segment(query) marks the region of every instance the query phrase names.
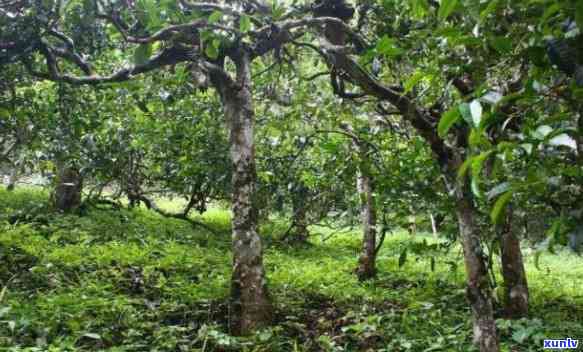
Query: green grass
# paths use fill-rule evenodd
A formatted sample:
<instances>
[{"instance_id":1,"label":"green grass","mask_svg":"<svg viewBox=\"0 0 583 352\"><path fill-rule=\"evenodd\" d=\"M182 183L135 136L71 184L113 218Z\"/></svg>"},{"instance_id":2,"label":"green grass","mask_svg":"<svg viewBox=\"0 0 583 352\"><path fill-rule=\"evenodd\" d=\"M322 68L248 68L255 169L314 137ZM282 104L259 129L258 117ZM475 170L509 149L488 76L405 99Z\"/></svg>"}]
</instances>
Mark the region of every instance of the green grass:
<instances>
[{"instance_id":1,"label":"green grass","mask_svg":"<svg viewBox=\"0 0 583 352\"><path fill-rule=\"evenodd\" d=\"M447 254L438 256L432 272L429 257L410 255L403 266L399 268L399 255L411 242L429 238L398 233L388 237L378 259L379 278L367 283L359 283L353 274L360 241L358 232L349 232L326 239L331 230L313 227L310 246L294 248L278 243L275 239L287 229L284 221L273 221L260 226L266 243L265 258L272 298L277 306L274 326L251 337L235 338L229 335L228 297L231 255L230 250L230 212L213 208L199 218L218 232L218 236L179 220L166 219L144 209L122 210L89 208L82 217L53 214L46 209L47 193L26 188L10 193L0 189L0 332L0 351L213 351L236 350L263 351L471 351L471 319L464 292L464 275L459 248L453 246ZM519 322L498 320L504 351L539 351L542 337L583 337L583 259L566 251L541 256L541 271L535 268L532 255L527 248L527 268L532 300L530 318ZM174 200L159 203L170 210L179 207Z\"/></svg>"}]
</instances>

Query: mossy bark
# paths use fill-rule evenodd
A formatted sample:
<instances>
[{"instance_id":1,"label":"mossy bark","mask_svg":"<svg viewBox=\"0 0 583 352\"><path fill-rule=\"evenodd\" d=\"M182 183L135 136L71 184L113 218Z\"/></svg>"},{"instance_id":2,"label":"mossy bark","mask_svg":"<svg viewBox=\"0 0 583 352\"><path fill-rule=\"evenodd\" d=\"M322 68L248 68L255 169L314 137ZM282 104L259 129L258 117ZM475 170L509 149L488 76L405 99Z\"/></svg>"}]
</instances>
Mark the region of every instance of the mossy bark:
<instances>
[{"instance_id":1,"label":"mossy bark","mask_svg":"<svg viewBox=\"0 0 583 352\"><path fill-rule=\"evenodd\" d=\"M232 225L233 267L231 283L231 296L232 328L234 333L244 335L252 332L269 324L272 317L272 307L267 288L266 276L263 263L261 238L257 232L258 222L258 212L256 194L256 175L254 133L254 113L251 90L250 58L247 52L241 48L233 58L236 66L236 83L218 82L218 86L224 106L225 114L230 132L230 151L232 162L232 183L233 187L232 200L232 210L233 214Z\"/></svg>"},{"instance_id":2,"label":"mossy bark","mask_svg":"<svg viewBox=\"0 0 583 352\"><path fill-rule=\"evenodd\" d=\"M361 253L359 259L359 264L356 272L358 277L361 281L373 278L376 274L376 212L373 191L372 179L368 172L364 170L359 173L357 181L357 186L361 203L361 218L363 235L363 239Z\"/></svg>"}]
</instances>

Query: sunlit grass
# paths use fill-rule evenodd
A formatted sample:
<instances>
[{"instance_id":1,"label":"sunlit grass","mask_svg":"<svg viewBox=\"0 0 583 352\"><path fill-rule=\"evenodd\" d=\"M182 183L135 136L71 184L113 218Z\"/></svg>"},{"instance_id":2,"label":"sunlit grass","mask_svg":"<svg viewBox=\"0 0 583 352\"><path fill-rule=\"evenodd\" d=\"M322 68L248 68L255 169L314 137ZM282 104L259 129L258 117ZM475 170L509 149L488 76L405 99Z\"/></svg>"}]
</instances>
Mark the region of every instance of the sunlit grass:
<instances>
[{"instance_id":1,"label":"sunlit grass","mask_svg":"<svg viewBox=\"0 0 583 352\"><path fill-rule=\"evenodd\" d=\"M452 246L447 253L436 256L432 271L430 255L409 254L406 261L399 266L400 254L415 241L443 241L423 234L412 236L401 230L388 235L378 257L378 278L361 284L354 274L360 247L359 229L339 231L318 227L311 228L311 245L295 247L276 241L288 229L286 219L274 219L261 225L260 232L265 240L265 262L271 294L276 306L278 327L264 340L220 340L228 330L229 311L226 304L229 296L231 265L230 240L230 211L214 207L201 216L193 213L192 217L212 227L217 235L178 219L167 219L142 207L131 210L90 208L83 217L60 215L37 210L46 203L47 195L44 191L22 189L11 193L0 189L0 289L5 288L0 305L0 346L54 348L58 350L102 350L120 351L147 350L174 351L180 346L202 346L199 334L213 331L214 337L205 336L215 346L251 343L258 350L335 350L323 340L341 338L347 350L359 350L359 344L375 335L387 351L423 351L430 347L437 351L470 351L471 321L464 291L464 268L459 246ZM583 335L583 289L580 279L583 275L583 258L564 250L542 254L539 269L535 268L533 251L525 247L526 264L532 300L531 317L523 322L500 325L505 350L536 351L540 349L538 338ZM163 198L159 204L169 211L179 211L183 205ZM13 224L7 222L12 215L30 211L32 218ZM524 340L519 341L520 333L533 330Z\"/></svg>"}]
</instances>

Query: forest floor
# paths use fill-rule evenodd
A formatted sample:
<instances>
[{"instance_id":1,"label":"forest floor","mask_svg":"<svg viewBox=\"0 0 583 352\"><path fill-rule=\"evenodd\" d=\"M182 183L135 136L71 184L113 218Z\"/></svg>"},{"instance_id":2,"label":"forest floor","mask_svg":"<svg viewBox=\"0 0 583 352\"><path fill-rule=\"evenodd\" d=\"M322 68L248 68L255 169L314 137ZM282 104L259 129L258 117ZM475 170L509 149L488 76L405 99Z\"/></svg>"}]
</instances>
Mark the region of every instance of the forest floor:
<instances>
[{"instance_id":1,"label":"forest floor","mask_svg":"<svg viewBox=\"0 0 583 352\"><path fill-rule=\"evenodd\" d=\"M229 211L212 209L199 218L220 234L214 235L182 221L163 218L145 209L90 208L82 217L46 213L46 192L24 188L10 193L0 186L0 351L232 351L471 351L471 319L464 293L464 272L459 247L452 247L448 254L436 256L432 266L431 254L410 254L404 263L402 253L411 243L436 242L430 237L400 233L388 235L378 259L378 278L370 282L359 283L352 272L356 264L360 240L358 231L344 232L328 239L331 229L312 228L311 245L295 248L275 241L288 228L284 221L272 221L260 227L266 243L265 260L271 293L276 306L275 326L250 337L236 338L229 335L229 311L227 303L231 263ZM532 303L530 318L517 321L498 320L504 351L540 351L543 338L583 338L583 259L566 251L543 254L536 270L531 249L525 248Z\"/></svg>"}]
</instances>

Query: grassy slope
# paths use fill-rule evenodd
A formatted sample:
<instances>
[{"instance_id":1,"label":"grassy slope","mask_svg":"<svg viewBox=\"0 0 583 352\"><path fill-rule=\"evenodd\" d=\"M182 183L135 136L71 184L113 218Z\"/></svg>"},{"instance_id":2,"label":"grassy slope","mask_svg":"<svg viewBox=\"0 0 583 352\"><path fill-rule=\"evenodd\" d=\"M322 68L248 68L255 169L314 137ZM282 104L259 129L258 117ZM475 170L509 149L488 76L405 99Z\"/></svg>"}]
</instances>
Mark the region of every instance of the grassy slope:
<instances>
[{"instance_id":1,"label":"grassy slope","mask_svg":"<svg viewBox=\"0 0 583 352\"><path fill-rule=\"evenodd\" d=\"M267 242L266 261L272 295L277 305L276 324L274 328L243 340L228 336L229 313L226 303L229 287L230 263L229 212L211 209L202 219L222 234L218 237L180 221L165 219L145 210L91 210L83 217L50 214L42 209L46 195L38 191L27 190L10 193L0 189L0 290L0 350L18 351L55 350L163 351L230 350L268 351L356 351L360 350L395 351L470 351L471 325L463 288L463 268L457 248L438 260L432 273L429 260L410 256L403 268L398 266L399 253L413 239L402 233L388 238L380 254L378 280L364 284L358 283L351 271L355 265L359 242L358 234L352 233L336 236L324 242L328 230L314 229L313 246L292 249L270 240L285 230L285 224L270 223L261 228ZM583 259L568 253L544 254L541 260L542 271L536 270L529 255L527 265L532 297L532 318L517 322L499 321L505 351L539 351L542 337L583 337ZM9 225L6 220L20 213L21 224Z\"/></svg>"}]
</instances>

